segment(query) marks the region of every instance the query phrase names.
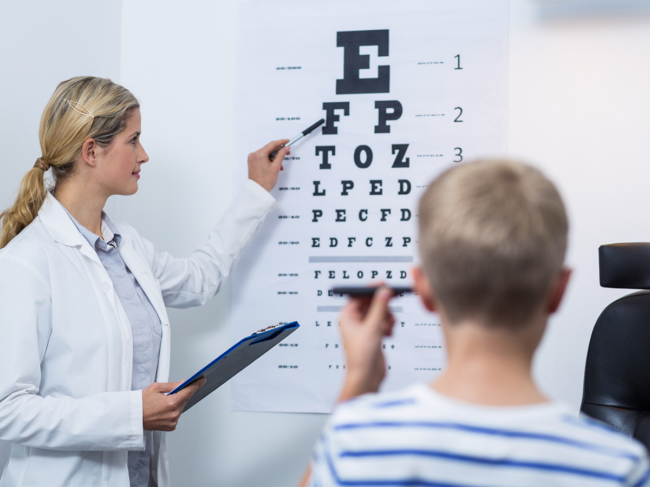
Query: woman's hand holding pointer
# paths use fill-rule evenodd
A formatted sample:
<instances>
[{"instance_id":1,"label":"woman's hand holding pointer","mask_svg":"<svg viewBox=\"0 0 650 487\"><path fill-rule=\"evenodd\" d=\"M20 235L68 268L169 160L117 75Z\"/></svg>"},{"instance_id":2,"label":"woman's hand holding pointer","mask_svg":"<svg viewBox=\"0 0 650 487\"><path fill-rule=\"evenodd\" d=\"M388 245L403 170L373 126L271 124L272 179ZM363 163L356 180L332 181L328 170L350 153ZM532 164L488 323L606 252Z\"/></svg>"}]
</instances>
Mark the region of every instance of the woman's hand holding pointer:
<instances>
[{"instance_id":1,"label":"woman's hand holding pointer","mask_svg":"<svg viewBox=\"0 0 650 487\"><path fill-rule=\"evenodd\" d=\"M282 163L286 155L290 154L290 146L282 147L282 145L287 143L290 139L282 139L271 142L255 152L248 155L248 178L254 181L264 188L269 192L275 185L278 178L279 171L283 169ZM278 151L274 157L271 157L271 153Z\"/></svg>"}]
</instances>

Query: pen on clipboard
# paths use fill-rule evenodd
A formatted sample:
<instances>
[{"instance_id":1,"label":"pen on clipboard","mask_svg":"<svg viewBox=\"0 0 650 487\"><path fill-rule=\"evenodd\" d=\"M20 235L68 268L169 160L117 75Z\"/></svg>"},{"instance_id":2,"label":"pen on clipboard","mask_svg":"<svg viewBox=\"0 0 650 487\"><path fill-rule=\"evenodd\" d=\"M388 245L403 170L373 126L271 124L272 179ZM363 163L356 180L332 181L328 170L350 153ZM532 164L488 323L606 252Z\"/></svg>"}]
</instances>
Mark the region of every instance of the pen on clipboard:
<instances>
[{"instance_id":1,"label":"pen on clipboard","mask_svg":"<svg viewBox=\"0 0 650 487\"><path fill-rule=\"evenodd\" d=\"M290 146L310 133L314 130L321 125L325 123L325 119L321 119L315 123L289 141L286 145ZM279 149L271 153L270 157L274 157L278 153ZM279 148L286 147L284 145Z\"/></svg>"}]
</instances>

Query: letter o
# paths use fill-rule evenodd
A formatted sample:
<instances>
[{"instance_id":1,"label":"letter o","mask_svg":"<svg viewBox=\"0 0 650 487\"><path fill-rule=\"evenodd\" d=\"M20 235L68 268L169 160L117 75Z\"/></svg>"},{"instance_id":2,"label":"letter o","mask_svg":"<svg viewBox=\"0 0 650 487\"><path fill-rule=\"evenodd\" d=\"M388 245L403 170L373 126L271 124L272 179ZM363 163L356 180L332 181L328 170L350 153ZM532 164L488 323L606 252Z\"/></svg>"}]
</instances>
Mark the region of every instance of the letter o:
<instances>
[{"instance_id":1,"label":"letter o","mask_svg":"<svg viewBox=\"0 0 650 487\"><path fill-rule=\"evenodd\" d=\"M371 164L373 159L373 155L372 151L370 147L366 145L361 145L356 148L354 155L354 159L356 166L363 169L368 168ZM366 158L365 162L361 162L361 152L365 152Z\"/></svg>"}]
</instances>

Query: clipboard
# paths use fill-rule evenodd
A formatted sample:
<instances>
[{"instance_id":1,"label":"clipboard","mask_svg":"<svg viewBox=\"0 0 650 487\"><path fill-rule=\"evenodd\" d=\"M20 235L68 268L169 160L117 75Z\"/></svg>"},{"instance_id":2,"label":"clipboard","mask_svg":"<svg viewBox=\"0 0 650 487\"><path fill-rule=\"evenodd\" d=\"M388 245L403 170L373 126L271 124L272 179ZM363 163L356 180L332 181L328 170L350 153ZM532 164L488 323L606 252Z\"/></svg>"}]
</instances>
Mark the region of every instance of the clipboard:
<instances>
[{"instance_id":1,"label":"clipboard","mask_svg":"<svg viewBox=\"0 0 650 487\"><path fill-rule=\"evenodd\" d=\"M166 395L175 394L192 383L202 378L206 378L206 382L190 399L185 406L183 412L188 410L260 357L300 327L297 321L283 325L272 326L261 330L243 339L229 349Z\"/></svg>"}]
</instances>

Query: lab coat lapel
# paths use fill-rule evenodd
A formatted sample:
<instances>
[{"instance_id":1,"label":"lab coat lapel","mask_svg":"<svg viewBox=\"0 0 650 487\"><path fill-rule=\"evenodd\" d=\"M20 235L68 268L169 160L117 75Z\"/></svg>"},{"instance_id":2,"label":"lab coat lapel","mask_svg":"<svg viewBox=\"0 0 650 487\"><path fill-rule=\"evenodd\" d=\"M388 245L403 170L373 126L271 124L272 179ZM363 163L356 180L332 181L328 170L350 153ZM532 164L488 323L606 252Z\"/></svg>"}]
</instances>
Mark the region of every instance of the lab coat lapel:
<instances>
[{"instance_id":1,"label":"lab coat lapel","mask_svg":"<svg viewBox=\"0 0 650 487\"><path fill-rule=\"evenodd\" d=\"M117 390L130 390L132 359L132 336L129 322L114 291L108 292L102 289L102 283L109 283L111 279L95 251L74 224L61 204L51 194L47 192L46 199L39 212L38 217L47 231L57 243L69 247L80 254L80 258L74 258L74 253L69 254L74 265L88 279L96 294L108 332L108 336L112 336L112 327L117 325L121 338L121 343L108 342L109 352L108 356L109 364L108 370L116 372L109 377L109 384Z\"/></svg>"},{"instance_id":2,"label":"lab coat lapel","mask_svg":"<svg viewBox=\"0 0 650 487\"><path fill-rule=\"evenodd\" d=\"M126 235L122 235L119 247L119 252L123 260L135 277L152 304L162 323L165 323L167 319L160 293L149 267L145 264L135 250L130 236Z\"/></svg>"},{"instance_id":3,"label":"lab coat lapel","mask_svg":"<svg viewBox=\"0 0 650 487\"><path fill-rule=\"evenodd\" d=\"M170 332L169 321L160 289L153 276L149 267L138 254L133 246L132 238L128 235L122 234L122 238L119 247L119 251L122 258L127 266L132 272L153 306L160 319L162 327L162 338L156 377L156 382L168 382L170 365Z\"/></svg>"},{"instance_id":4,"label":"lab coat lapel","mask_svg":"<svg viewBox=\"0 0 650 487\"><path fill-rule=\"evenodd\" d=\"M103 267L99 258L86 239L81 234L72 221L61 204L48 192L45 200L38 214L38 216L46 229L55 241L64 245L72 247L77 247L82 255L101 267Z\"/></svg>"},{"instance_id":5,"label":"lab coat lapel","mask_svg":"<svg viewBox=\"0 0 650 487\"><path fill-rule=\"evenodd\" d=\"M81 263L91 280L91 282L96 289L100 288L101 283L110 281L110 278L96 252L79 231L61 204L48 192L44 203L38 215L47 230L55 241L66 246L76 248L83 257L84 262ZM108 297L115 313L117 313L114 293ZM130 335L130 331L127 331L127 335Z\"/></svg>"}]
</instances>

